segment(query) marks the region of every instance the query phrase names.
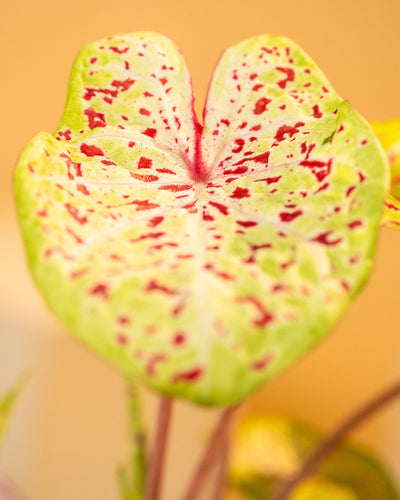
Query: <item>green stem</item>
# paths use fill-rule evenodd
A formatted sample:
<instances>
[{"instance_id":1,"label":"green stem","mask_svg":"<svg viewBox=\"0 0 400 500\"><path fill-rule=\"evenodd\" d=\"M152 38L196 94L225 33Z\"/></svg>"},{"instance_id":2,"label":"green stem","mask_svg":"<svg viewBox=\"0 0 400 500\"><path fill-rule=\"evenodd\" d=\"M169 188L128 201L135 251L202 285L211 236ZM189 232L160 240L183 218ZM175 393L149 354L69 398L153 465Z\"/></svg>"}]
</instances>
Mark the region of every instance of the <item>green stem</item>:
<instances>
[{"instance_id":1,"label":"green stem","mask_svg":"<svg viewBox=\"0 0 400 500\"><path fill-rule=\"evenodd\" d=\"M394 399L400 395L400 382L398 382L377 395L359 409L353 413L328 435L316 448L298 471L289 479L285 483L270 500L287 500L293 491L299 483L313 473L316 468L325 457L330 454L348 433Z\"/></svg>"},{"instance_id":2,"label":"green stem","mask_svg":"<svg viewBox=\"0 0 400 500\"><path fill-rule=\"evenodd\" d=\"M128 380L128 398L129 420L128 422L130 435L130 451L129 468L120 470L119 473L119 481L121 493L124 500L139 500L143 498L144 492L147 463L146 450L146 437L141 416L141 407L139 394L136 385L132 382Z\"/></svg>"}]
</instances>

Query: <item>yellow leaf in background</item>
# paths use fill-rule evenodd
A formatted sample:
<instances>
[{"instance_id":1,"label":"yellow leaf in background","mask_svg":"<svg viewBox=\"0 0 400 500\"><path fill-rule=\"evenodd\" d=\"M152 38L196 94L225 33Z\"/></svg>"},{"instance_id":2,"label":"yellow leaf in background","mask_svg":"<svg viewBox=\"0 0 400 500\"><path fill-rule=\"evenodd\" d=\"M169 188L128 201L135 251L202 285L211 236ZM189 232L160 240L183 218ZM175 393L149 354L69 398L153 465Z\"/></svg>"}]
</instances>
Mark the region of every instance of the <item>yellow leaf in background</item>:
<instances>
[{"instance_id":1,"label":"yellow leaf in background","mask_svg":"<svg viewBox=\"0 0 400 500\"><path fill-rule=\"evenodd\" d=\"M391 179L390 186L390 190L385 199L385 206L382 224L386 226L400 228L400 120L388 120L390 121L373 122L372 126L386 153L390 164L390 173Z\"/></svg>"},{"instance_id":2,"label":"yellow leaf in background","mask_svg":"<svg viewBox=\"0 0 400 500\"><path fill-rule=\"evenodd\" d=\"M250 417L238 427L233 439L230 463L230 482L227 500L266 500L272 497L282 483L291 475L296 472L314 449L321 439L320 433L311 427L294 419L277 416ZM400 496L384 467L376 457L362 448L346 442L323 460L313 476L299 484L288 500L399 500Z\"/></svg>"}]
</instances>

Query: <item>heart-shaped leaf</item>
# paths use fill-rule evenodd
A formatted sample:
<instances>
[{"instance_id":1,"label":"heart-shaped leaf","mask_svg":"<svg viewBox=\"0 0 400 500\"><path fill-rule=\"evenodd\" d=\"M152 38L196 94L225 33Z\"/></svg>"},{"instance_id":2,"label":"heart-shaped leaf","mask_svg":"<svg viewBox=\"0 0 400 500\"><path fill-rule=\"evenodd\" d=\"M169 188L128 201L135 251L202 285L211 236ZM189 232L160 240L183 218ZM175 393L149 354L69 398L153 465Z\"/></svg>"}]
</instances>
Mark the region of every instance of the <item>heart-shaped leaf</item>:
<instances>
[{"instance_id":1,"label":"heart-shaped leaf","mask_svg":"<svg viewBox=\"0 0 400 500\"><path fill-rule=\"evenodd\" d=\"M380 141L387 155L390 167L391 179L390 191L386 194L383 221L383 225L398 228L400 228L400 120L389 120L391 121L374 122L372 126Z\"/></svg>"},{"instance_id":2,"label":"heart-shaped leaf","mask_svg":"<svg viewBox=\"0 0 400 500\"><path fill-rule=\"evenodd\" d=\"M311 453L321 439L320 433L310 426L291 418L275 416L251 417L239 426L233 440L230 471L231 494L228 498L238 500L267 500L282 482L296 472L303 462ZM301 483L291 495L289 500L399 500L400 496L389 475L378 459L361 447L346 442L338 447L330 456L323 460L315 474L309 479Z\"/></svg>"},{"instance_id":3,"label":"heart-shaped leaf","mask_svg":"<svg viewBox=\"0 0 400 500\"><path fill-rule=\"evenodd\" d=\"M245 41L227 50L219 61L209 89L202 128L195 116L190 78L180 51L167 39L151 32L112 37L86 46L78 56L73 69L65 112L55 136L40 132L23 150L16 173L16 192L20 222L34 279L52 310L74 334L129 375L137 375L149 385L165 393L212 405L233 404L290 364L328 332L365 281L371 267L385 190L387 162L369 125L336 94L321 72L302 50L286 38L263 35Z\"/></svg>"}]
</instances>

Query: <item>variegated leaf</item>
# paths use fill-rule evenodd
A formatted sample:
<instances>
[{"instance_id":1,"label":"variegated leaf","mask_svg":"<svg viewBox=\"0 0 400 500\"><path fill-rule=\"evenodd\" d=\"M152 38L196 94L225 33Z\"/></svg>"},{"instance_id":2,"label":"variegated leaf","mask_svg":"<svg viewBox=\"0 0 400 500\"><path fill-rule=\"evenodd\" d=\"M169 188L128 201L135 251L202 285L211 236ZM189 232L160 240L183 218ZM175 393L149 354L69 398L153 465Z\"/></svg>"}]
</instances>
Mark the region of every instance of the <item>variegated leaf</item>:
<instances>
[{"instance_id":1,"label":"variegated leaf","mask_svg":"<svg viewBox=\"0 0 400 500\"><path fill-rule=\"evenodd\" d=\"M399 228L400 226L400 120L385 121L372 123L373 128L379 139L387 155L390 167L391 179L390 192L386 193L384 213L382 225Z\"/></svg>"},{"instance_id":2,"label":"variegated leaf","mask_svg":"<svg viewBox=\"0 0 400 500\"><path fill-rule=\"evenodd\" d=\"M240 424L234 436L230 464L230 493L227 498L231 500L265 500L271 497L283 482L291 477L298 470L320 441L321 435L316 429L292 418L276 416L261 416L249 418ZM290 496L290 500L399 500L400 497L396 487L385 468L373 454L359 446L345 442L323 460L311 478L300 483Z\"/></svg>"},{"instance_id":3,"label":"variegated leaf","mask_svg":"<svg viewBox=\"0 0 400 500\"><path fill-rule=\"evenodd\" d=\"M226 405L236 402L298 358L329 331L364 282L372 265L376 234L381 218L386 179L387 163L368 124L336 94L319 69L303 51L288 39L264 35L243 42L225 51L215 71L206 101L203 130L195 116L190 78L180 51L167 39L151 32L113 37L87 46L80 52L73 69L65 113L56 134L39 133L22 152L16 174L16 192L19 216L33 275L51 309L74 334L129 375L136 375L157 390L205 404Z\"/></svg>"}]
</instances>

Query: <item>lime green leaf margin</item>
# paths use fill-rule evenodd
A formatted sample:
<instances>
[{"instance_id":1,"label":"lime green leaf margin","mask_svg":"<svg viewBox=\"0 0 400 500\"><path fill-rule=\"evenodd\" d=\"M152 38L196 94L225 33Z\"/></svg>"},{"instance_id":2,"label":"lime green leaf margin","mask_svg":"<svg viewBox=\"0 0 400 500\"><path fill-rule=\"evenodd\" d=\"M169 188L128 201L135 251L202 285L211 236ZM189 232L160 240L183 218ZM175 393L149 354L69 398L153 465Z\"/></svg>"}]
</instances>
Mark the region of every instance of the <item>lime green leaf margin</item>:
<instances>
[{"instance_id":1,"label":"lime green leaf margin","mask_svg":"<svg viewBox=\"0 0 400 500\"><path fill-rule=\"evenodd\" d=\"M387 155L390 167L391 180L390 189L385 198L385 207L382 221L382 225L400 229L400 120L391 120L387 121L373 122L372 126L384 149Z\"/></svg>"}]
</instances>

